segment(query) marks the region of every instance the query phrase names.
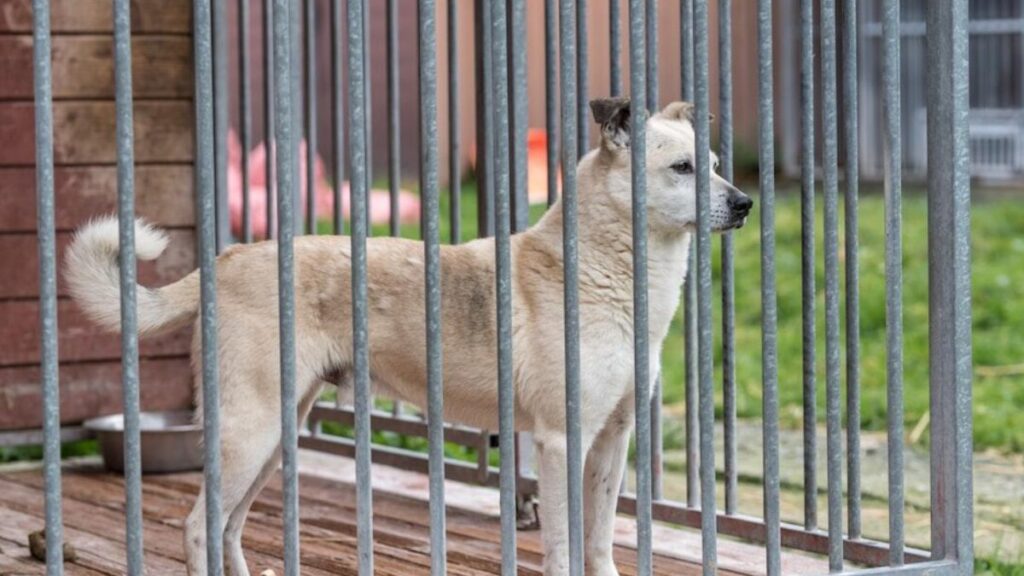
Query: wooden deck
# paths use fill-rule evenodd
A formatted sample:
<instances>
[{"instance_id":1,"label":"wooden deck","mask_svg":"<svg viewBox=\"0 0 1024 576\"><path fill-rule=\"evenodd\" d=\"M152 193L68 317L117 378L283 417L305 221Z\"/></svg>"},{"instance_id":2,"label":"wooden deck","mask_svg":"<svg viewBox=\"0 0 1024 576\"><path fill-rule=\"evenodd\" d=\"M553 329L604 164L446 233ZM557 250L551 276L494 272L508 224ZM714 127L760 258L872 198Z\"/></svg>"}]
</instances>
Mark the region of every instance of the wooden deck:
<instances>
[{"instance_id":1,"label":"wooden deck","mask_svg":"<svg viewBox=\"0 0 1024 576\"><path fill-rule=\"evenodd\" d=\"M78 559L66 565L66 574L89 576L124 574L123 478L104 472L96 462L66 466L63 476L65 539L76 548ZM302 572L309 575L356 574L355 490L352 483L311 474L307 463L301 476L300 495ZM417 492L426 481L397 470L397 476L382 482L387 488L374 490L375 574L404 576L430 573L428 504L425 499L405 494ZM145 559L148 575L185 574L181 526L197 494L201 477L198 473L146 476L143 481L143 498ZM30 557L26 535L43 527L43 480L39 469L0 471L0 575L44 574L44 565ZM499 521L488 503L474 504L474 500L487 499L492 491L449 499L447 532L449 574L466 576L498 573L500 560ZM281 539L281 484L278 476L263 491L250 514L243 541L253 575L270 568L283 575ZM519 575L541 575L541 545L538 531L518 533ZM656 575L700 574L700 564L659 553L654 561ZM616 545L615 558L623 576L635 573L635 551L625 545ZM722 569L721 574L739 574L751 571ZM375 465L375 487L383 475ZM336 467L341 459L331 458Z\"/></svg>"}]
</instances>

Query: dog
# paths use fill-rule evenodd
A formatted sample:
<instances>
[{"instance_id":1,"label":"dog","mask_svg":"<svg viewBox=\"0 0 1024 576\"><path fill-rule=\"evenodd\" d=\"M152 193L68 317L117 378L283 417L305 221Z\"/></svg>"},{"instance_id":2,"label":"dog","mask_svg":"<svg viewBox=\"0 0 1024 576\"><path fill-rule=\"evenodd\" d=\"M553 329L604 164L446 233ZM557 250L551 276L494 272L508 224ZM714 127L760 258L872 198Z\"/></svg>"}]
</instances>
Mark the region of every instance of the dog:
<instances>
[{"instance_id":1,"label":"dog","mask_svg":"<svg viewBox=\"0 0 1024 576\"><path fill-rule=\"evenodd\" d=\"M597 576L618 575L612 556L614 517L634 414L633 267L631 216L630 101L619 97L590 102L594 118L600 126L600 144L577 164L581 415L580 420L584 462L584 522L586 574ZM225 520L212 537L223 537L227 567L234 576L249 576L240 538L249 507L281 460L277 244L263 242L228 247L216 261L223 511ZM568 544L563 312L563 217L558 201L535 226L511 238L512 345L516 428L532 432L536 446L545 575L568 574ZM677 101L643 120L646 124L650 381L642 390L649 395L659 371L661 347L678 304L697 216L694 105ZM444 411L446 419L487 429L498 428L495 255L493 238L441 247L441 273ZM295 239L296 383L301 423L326 384L345 392L353 383L351 248L349 237L303 236ZM427 400L423 243L403 239L374 237L367 242L370 374L376 393L424 406ZM111 217L87 224L76 235L66 257L65 272L73 298L93 321L110 331L119 331L118 236L117 221ZM161 288L138 287L138 326L142 336L193 324L192 358L197 392L201 387L201 345L199 333L199 272ZM712 171L709 215L714 232L742 227L754 201ZM185 545L189 575L206 574L205 498L202 490L185 524ZM140 260L156 259L168 243L163 232L139 221L136 228L136 252Z\"/></svg>"}]
</instances>

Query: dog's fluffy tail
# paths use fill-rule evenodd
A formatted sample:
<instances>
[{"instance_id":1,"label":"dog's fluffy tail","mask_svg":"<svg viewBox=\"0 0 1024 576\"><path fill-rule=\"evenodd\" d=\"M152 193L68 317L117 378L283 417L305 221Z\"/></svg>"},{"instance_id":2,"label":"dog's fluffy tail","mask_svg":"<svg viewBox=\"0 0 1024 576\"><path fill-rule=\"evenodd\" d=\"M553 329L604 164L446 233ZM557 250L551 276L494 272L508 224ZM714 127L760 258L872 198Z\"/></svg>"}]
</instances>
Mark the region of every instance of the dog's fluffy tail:
<instances>
[{"instance_id":1,"label":"dog's fluffy tail","mask_svg":"<svg viewBox=\"0 0 1024 576\"><path fill-rule=\"evenodd\" d=\"M118 220L112 215L88 223L78 230L65 257L65 275L73 298L84 312L98 325L113 332L120 331L119 237ZM159 289L152 289L141 286L137 287L137 315L139 334L148 335L179 327L193 321L198 311L198 273L193 272L181 280ZM164 232L139 219L135 224L135 246L137 259L145 261L156 259L168 245L168 238Z\"/></svg>"}]
</instances>

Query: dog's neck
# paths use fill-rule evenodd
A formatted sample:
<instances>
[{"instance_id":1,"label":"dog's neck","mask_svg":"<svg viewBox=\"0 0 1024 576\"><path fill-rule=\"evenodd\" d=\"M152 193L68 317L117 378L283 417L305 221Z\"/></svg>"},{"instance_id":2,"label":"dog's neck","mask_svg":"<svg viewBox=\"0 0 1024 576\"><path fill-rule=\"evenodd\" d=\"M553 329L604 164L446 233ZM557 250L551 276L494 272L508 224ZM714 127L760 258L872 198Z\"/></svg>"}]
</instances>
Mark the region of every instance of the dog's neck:
<instances>
[{"instance_id":1,"label":"dog's neck","mask_svg":"<svg viewBox=\"0 0 1024 576\"><path fill-rule=\"evenodd\" d=\"M578 202L578 246L581 289L590 283L603 288L620 286L631 293L633 273L633 247L632 224L628 213L624 214L609 205L602 205L595 201L601 195L593 195ZM685 274L691 235L685 231L669 234L648 230L648 281L652 292L664 292L666 297L676 301ZM561 262L563 245L563 200L559 199L536 225L523 234L535 246L541 246L555 258Z\"/></svg>"}]
</instances>

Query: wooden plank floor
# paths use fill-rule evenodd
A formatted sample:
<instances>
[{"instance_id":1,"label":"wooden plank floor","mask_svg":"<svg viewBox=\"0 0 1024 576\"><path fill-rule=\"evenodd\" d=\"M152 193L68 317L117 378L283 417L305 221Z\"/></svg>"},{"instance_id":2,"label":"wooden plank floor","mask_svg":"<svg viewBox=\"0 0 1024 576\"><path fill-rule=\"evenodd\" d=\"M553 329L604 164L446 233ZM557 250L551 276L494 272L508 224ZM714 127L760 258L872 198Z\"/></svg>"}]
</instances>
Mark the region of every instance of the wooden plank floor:
<instances>
[{"instance_id":1,"label":"wooden plank floor","mask_svg":"<svg viewBox=\"0 0 1024 576\"><path fill-rule=\"evenodd\" d=\"M77 549L78 559L65 567L68 575L124 574L123 482L120 476L105 473L94 465L65 468L63 476L65 539ZM314 576L333 574L356 574L355 489L351 484L303 474L301 481L301 557L303 573ZM198 492L200 474L145 476L143 486L144 541L148 575L185 574L181 527ZM399 576L429 574L429 526L427 502L379 490L374 495L375 574ZM43 527L42 474L37 470L0 473L0 575L43 574L43 565L29 557L26 535ZM447 530L449 574L469 576L498 573L500 560L499 523L495 516L449 506ZM269 568L282 575L280 477L273 479L254 505L243 538L250 569L255 575ZM538 531L518 533L519 574L541 575L541 545ZM700 574L698 565L658 555L654 561L656 575ZM635 574L635 551L620 546L614 552L622 575Z\"/></svg>"}]
</instances>

